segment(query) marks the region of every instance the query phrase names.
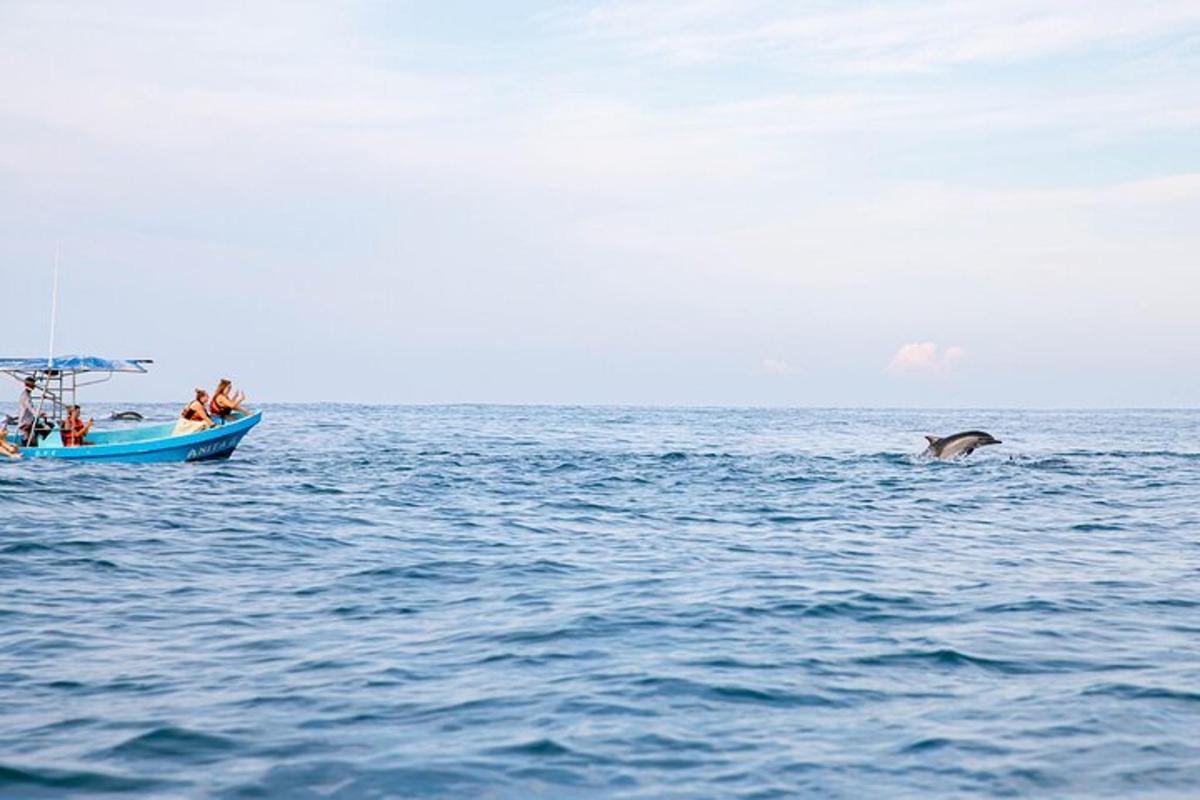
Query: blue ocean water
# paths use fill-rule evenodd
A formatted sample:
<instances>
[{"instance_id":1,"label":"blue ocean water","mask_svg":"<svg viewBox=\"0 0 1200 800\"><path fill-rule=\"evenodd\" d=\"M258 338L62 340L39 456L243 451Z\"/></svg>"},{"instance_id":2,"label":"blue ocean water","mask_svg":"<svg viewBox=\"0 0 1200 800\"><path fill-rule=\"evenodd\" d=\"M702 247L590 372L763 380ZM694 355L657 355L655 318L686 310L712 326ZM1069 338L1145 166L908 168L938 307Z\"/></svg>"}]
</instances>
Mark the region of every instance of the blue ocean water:
<instances>
[{"instance_id":1,"label":"blue ocean water","mask_svg":"<svg viewBox=\"0 0 1200 800\"><path fill-rule=\"evenodd\" d=\"M410 797L1193 797L1200 793L1200 412L1014 412L475 407L274 406L229 463L155 466L0 465L0 797L311 798ZM923 434L982 427L1005 441L960 463L922 462ZM173 407L139 407L150 416L171 416Z\"/></svg>"}]
</instances>

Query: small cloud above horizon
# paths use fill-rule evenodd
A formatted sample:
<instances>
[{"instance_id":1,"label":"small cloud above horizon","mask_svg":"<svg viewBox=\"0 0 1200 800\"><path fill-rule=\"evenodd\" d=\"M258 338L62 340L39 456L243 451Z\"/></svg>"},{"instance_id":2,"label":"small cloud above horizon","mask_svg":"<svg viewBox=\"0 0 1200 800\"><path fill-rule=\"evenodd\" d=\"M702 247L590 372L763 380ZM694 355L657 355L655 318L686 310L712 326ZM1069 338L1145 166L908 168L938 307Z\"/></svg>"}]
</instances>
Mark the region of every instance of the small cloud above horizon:
<instances>
[{"instance_id":1,"label":"small cloud above horizon","mask_svg":"<svg viewBox=\"0 0 1200 800\"><path fill-rule=\"evenodd\" d=\"M756 373L764 375L780 376L796 374L799 370L787 360L780 358L765 358L758 366Z\"/></svg>"},{"instance_id":2,"label":"small cloud above horizon","mask_svg":"<svg viewBox=\"0 0 1200 800\"><path fill-rule=\"evenodd\" d=\"M966 357L966 349L960 346L950 346L941 351L934 342L913 342L902 345L893 356L884 372L894 376L909 375L937 375L949 372Z\"/></svg>"}]
</instances>

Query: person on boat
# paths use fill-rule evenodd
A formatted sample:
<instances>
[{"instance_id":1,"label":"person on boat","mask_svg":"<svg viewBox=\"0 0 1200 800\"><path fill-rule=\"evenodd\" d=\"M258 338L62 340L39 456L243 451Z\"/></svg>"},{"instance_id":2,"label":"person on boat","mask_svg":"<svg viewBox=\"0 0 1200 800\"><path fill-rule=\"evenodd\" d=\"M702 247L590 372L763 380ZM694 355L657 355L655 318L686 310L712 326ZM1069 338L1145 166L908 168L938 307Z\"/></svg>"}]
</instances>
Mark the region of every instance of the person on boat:
<instances>
[{"instance_id":1,"label":"person on boat","mask_svg":"<svg viewBox=\"0 0 1200 800\"><path fill-rule=\"evenodd\" d=\"M24 388L18 400L17 422L20 441L28 446L37 446L38 440L48 435L51 429L48 421L44 413L39 414L35 409L32 397L32 391L36 386L36 379L28 376L24 381Z\"/></svg>"},{"instance_id":2,"label":"person on boat","mask_svg":"<svg viewBox=\"0 0 1200 800\"><path fill-rule=\"evenodd\" d=\"M201 430L213 427L214 423L207 410L207 405L209 398L208 393L198 387L195 391L195 399L186 405L181 414L181 419L187 422L198 424Z\"/></svg>"},{"instance_id":3,"label":"person on boat","mask_svg":"<svg viewBox=\"0 0 1200 800\"><path fill-rule=\"evenodd\" d=\"M17 447L7 441L8 431L8 425L6 420L0 423L0 454L8 458L17 459L22 457Z\"/></svg>"},{"instance_id":4,"label":"person on boat","mask_svg":"<svg viewBox=\"0 0 1200 800\"><path fill-rule=\"evenodd\" d=\"M226 378L222 378L219 382L209 404L209 410L212 417L224 420L236 414L248 417L249 413L242 405L246 396L240 390L231 394L231 382Z\"/></svg>"},{"instance_id":5,"label":"person on boat","mask_svg":"<svg viewBox=\"0 0 1200 800\"><path fill-rule=\"evenodd\" d=\"M80 406L74 404L68 408L67 417L60 424L60 433L64 447L84 446L89 444L84 438L89 432L95 420L90 419L84 424L80 418Z\"/></svg>"}]
</instances>

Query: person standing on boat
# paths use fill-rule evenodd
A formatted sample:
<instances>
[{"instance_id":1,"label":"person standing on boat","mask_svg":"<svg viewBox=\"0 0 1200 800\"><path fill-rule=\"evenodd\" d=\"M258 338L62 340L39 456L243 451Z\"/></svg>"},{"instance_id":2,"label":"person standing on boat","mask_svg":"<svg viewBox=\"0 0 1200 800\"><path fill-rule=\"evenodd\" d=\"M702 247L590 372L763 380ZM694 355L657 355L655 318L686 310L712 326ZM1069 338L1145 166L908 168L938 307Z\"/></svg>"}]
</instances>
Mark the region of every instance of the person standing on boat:
<instances>
[{"instance_id":1,"label":"person standing on boat","mask_svg":"<svg viewBox=\"0 0 1200 800\"><path fill-rule=\"evenodd\" d=\"M62 422L60 426L60 433L64 447L81 446L91 444L83 440L95 422L90 418L85 425L80 418L80 406L73 405L68 408L68 415Z\"/></svg>"},{"instance_id":2,"label":"person standing on boat","mask_svg":"<svg viewBox=\"0 0 1200 800\"><path fill-rule=\"evenodd\" d=\"M39 414L35 409L32 397L32 391L36 386L36 380L32 377L26 377L24 381L24 388L18 400L17 419L18 430L20 441L28 446L37 446L37 440L46 436L50 431L44 414Z\"/></svg>"}]
</instances>

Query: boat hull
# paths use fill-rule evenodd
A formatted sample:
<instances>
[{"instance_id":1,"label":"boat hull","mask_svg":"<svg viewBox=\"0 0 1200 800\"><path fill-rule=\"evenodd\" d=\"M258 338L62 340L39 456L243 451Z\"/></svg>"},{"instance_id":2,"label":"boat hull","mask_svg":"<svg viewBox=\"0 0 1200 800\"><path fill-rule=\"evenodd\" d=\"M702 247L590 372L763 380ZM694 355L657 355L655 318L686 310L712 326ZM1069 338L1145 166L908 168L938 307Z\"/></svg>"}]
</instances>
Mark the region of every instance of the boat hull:
<instances>
[{"instance_id":1,"label":"boat hull","mask_svg":"<svg viewBox=\"0 0 1200 800\"><path fill-rule=\"evenodd\" d=\"M262 411L228 422L210 429L177 436L169 435L174 427L173 423L114 431L95 432L95 444L76 447L62 447L48 441L38 447L20 448L23 458L54 459L93 463L104 462L131 463L171 463L218 460L229 458L247 432L262 420Z\"/></svg>"}]
</instances>

